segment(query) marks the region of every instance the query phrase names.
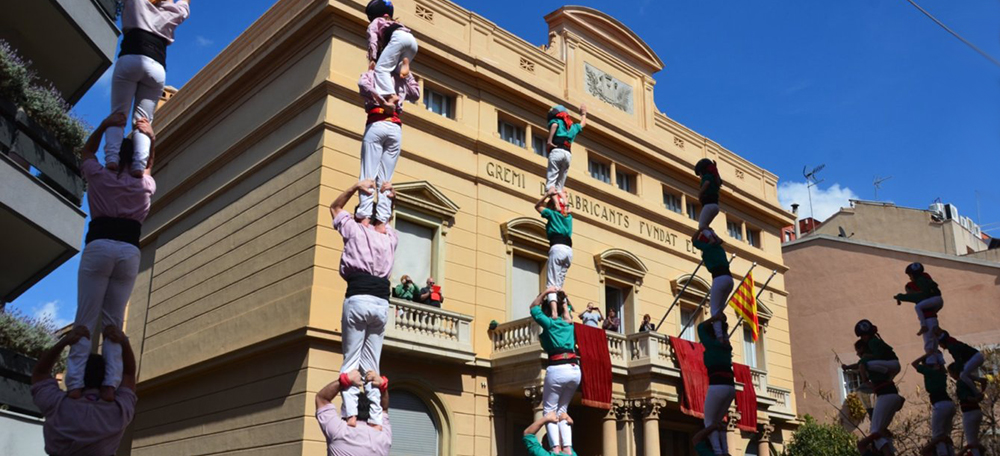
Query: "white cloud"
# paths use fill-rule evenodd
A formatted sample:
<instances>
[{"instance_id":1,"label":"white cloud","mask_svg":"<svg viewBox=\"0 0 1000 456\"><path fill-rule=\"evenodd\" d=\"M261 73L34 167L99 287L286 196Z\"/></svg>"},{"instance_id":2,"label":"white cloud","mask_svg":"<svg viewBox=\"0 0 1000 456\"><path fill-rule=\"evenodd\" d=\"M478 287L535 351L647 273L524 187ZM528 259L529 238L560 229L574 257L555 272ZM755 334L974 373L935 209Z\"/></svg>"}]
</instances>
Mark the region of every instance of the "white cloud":
<instances>
[{"instance_id":1,"label":"white cloud","mask_svg":"<svg viewBox=\"0 0 1000 456\"><path fill-rule=\"evenodd\" d=\"M63 318L59 318L60 305L58 300L54 300L42 304L35 308L34 315L35 318L41 320L47 320L53 323L56 328L61 328L71 323L71 321Z\"/></svg>"},{"instance_id":2,"label":"white cloud","mask_svg":"<svg viewBox=\"0 0 1000 456\"><path fill-rule=\"evenodd\" d=\"M847 187L842 187L838 184L824 188L815 185L811 190L812 202L812 210L816 219L822 221L839 211L843 207L850 207L850 199L860 199L858 195ZM792 203L799 203L799 214L801 218L810 217L809 192L804 182L785 181L778 186L778 196L781 206L789 210Z\"/></svg>"},{"instance_id":3,"label":"white cloud","mask_svg":"<svg viewBox=\"0 0 1000 456\"><path fill-rule=\"evenodd\" d=\"M195 43L200 47L206 47L211 45L214 44L214 41L203 36L199 35L195 37Z\"/></svg>"}]
</instances>

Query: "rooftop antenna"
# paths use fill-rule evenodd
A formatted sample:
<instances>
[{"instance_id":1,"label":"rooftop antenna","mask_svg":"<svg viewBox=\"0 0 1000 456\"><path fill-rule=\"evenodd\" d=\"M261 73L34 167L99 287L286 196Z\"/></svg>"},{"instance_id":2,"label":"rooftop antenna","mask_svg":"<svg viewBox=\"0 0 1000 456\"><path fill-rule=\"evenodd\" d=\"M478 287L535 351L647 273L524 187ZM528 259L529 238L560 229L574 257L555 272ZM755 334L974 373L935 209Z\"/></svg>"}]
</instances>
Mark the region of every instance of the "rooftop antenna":
<instances>
[{"instance_id":1,"label":"rooftop antenna","mask_svg":"<svg viewBox=\"0 0 1000 456\"><path fill-rule=\"evenodd\" d=\"M803 170L803 174L806 180L807 186L807 191L809 196L810 212L810 218L815 220L814 216L813 207L811 196L811 187L816 186L824 180L817 180L817 173L825 168L825 164L821 164L809 172L807 172L808 166L805 166Z\"/></svg>"},{"instance_id":2,"label":"rooftop antenna","mask_svg":"<svg viewBox=\"0 0 1000 456\"><path fill-rule=\"evenodd\" d=\"M875 201L878 201L878 190L881 189L882 183L892 178L892 176L885 177L881 177L875 176L873 180L873 183L875 195Z\"/></svg>"}]
</instances>

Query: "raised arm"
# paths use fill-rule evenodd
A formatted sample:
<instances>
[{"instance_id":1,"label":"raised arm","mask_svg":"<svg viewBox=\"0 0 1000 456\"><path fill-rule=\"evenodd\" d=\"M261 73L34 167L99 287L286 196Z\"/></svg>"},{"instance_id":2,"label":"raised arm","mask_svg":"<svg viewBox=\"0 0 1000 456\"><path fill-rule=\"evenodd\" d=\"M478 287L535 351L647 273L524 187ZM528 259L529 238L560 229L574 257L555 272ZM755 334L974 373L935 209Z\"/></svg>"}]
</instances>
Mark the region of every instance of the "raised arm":
<instances>
[{"instance_id":1,"label":"raised arm","mask_svg":"<svg viewBox=\"0 0 1000 456\"><path fill-rule=\"evenodd\" d=\"M380 390L381 396L380 404L384 412L388 412L389 406L388 379L384 376L379 375L373 371L368 371L365 378L366 382Z\"/></svg>"},{"instance_id":2,"label":"raised arm","mask_svg":"<svg viewBox=\"0 0 1000 456\"><path fill-rule=\"evenodd\" d=\"M134 123L133 127L151 139L149 157L147 161L147 166L144 172L145 174L149 175L153 166L155 154L155 143L156 141L154 132L148 119L144 118L141 118Z\"/></svg>"},{"instance_id":3,"label":"raised arm","mask_svg":"<svg viewBox=\"0 0 1000 456\"><path fill-rule=\"evenodd\" d=\"M386 223L391 223L394 216L395 204L396 200L395 199L396 195L393 187L390 182L384 182L380 190L380 192L389 198L391 202L390 213Z\"/></svg>"},{"instance_id":4,"label":"raised arm","mask_svg":"<svg viewBox=\"0 0 1000 456\"><path fill-rule=\"evenodd\" d=\"M546 193L536 202L535 209L540 215L545 208L545 205L548 199L558 192L553 188L551 188L546 191Z\"/></svg>"},{"instance_id":5,"label":"raised arm","mask_svg":"<svg viewBox=\"0 0 1000 456\"><path fill-rule=\"evenodd\" d=\"M549 130L549 134L547 140L547 146L550 151L558 146L553 142L558 128L558 123L553 122L550 126Z\"/></svg>"},{"instance_id":6,"label":"raised arm","mask_svg":"<svg viewBox=\"0 0 1000 456\"><path fill-rule=\"evenodd\" d=\"M57 342L39 358L33 370L31 380L32 384L51 378L51 372L55 364L58 360L64 348L74 344L82 338L90 338L89 329L84 326L77 326Z\"/></svg>"},{"instance_id":7,"label":"raised arm","mask_svg":"<svg viewBox=\"0 0 1000 456\"><path fill-rule=\"evenodd\" d=\"M360 374L357 370L353 370L341 375L335 380L324 387L316 394L315 403L317 410L330 404L340 391L341 387L347 387L352 385L361 387L363 384L362 379Z\"/></svg>"},{"instance_id":8,"label":"raised arm","mask_svg":"<svg viewBox=\"0 0 1000 456\"><path fill-rule=\"evenodd\" d=\"M375 80L374 71L369 71L362 74L358 82L359 90L359 94L368 101L378 106L386 107L388 104L384 98L379 93L375 86Z\"/></svg>"},{"instance_id":9,"label":"raised arm","mask_svg":"<svg viewBox=\"0 0 1000 456\"><path fill-rule=\"evenodd\" d=\"M136 360L128 338L121 329L113 325L109 325L104 327L103 334L105 339L120 344L122 349L122 362L123 366L122 375L120 386L135 391L136 377Z\"/></svg>"},{"instance_id":10,"label":"raised arm","mask_svg":"<svg viewBox=\"0 0 1000 456\"><path fill-rule=\"evenodd\" d=\"M588 110L586 104L581 103L580 107L581 113L581 120L579 124L581 129L585 127L587 123L587 118Z\"/></svg>"},{"instance_id":11,"label":"raised arm","mask_svg":"<svg viewBox=\"0 0 1000 456\"><path fill-rule=\"evenodd\" d=\"M918 368L921 364L923 364L926 359L931 354L924 354L924 355L918 358L911 363L911 364L914 368Z\"/></svg>"},{"instance_id":12,"label":"raised arm","mask_svg":"<svg viewBox=\"0 0 1000 456\"><path fill-rule=\"evenodd\" d=\"M332 202L330 206L331 215L335 218L344 208L353 195L359 190L369 195L374 191L375 183L373 180L369 179L353 184L347 189Z\"/></svg>"},{"instance_id":13,"label":"raised arm","mask_svg":"<svg viewBox=\"0 0 1000 456\"><path fill-rule=\"evenodd\" d=\"M542 427L549 423L553 423L558 422L558 418L553 414L545 415L534 422L525 429L523 433L524 436L532 435L536 434L540 431Z\"/></svg>"},{"instance_id":14,"label":"raised arm","mask_svg":"<svg viewBox=\"0 0 1000 456\"><path fill-rule=\"evenodd\" d=\"M96 158L96 153L99 148L102 139L107 128L114 126L120 127L124 127L127 122L126 114L120 113L113 113L103 120L93 131L86 141L83 147L80 151L82 160L87 160L92 158Z\"/></svg>"}]
</instances>

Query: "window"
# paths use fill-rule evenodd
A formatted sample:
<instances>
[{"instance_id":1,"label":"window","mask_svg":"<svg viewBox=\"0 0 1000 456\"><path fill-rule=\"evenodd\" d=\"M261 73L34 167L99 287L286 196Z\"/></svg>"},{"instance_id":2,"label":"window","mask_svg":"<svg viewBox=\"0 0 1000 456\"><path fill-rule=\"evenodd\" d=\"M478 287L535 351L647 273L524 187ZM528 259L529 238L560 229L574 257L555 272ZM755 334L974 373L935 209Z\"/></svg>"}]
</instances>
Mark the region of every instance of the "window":
<instances>
[{"instance_id":1,"label":"window","mask_svg":"<svg viewBox=\"0 0 1000 456\"><path fill-rule=\"evenodd\" d=\"M416 395L407 391L394 389L391 393L393 443L390 450L390 455L423 456L438 456L440 452L440 434L438 422L428 406Z\"/></svg>"},{"instance_id":2,"label":"window","mask_svg":"<svg viewBox=\"0 0 1000 456\"><path fill-rule=\"evenodd\" d=\"M425 88L423 95L424 105L430 111L451 119L455 119L455 96L450 96L429 88Z\"/></svg>"},{"instance_id":3,"label":"window","mask_svg":"<svg viewBox=\"0 0 1000 456\"><path fill-rule=\"evenodd\" d=\"M860 388L862 382L860 374L858 371L847 371L841 370L842 393L845 399L847 395L856 391Z\"/></svg>"},{"instance_id":4,"label":"window","mask_svg":"<svg viewBox=\"0 0 1000 456\"><path fill-rule=\"evenodd\" d=\"M623 315L626 294L625 290L617 287L606 285L605 288L605 302L606 306L605 313L605 317L610 317L611 311L613 309L620 322L619 327L617 332L622 333L624 332L625 319Z\"/></svg>"},{"instance_id":5,"label":"window","mask_svg":"<svg viewBox=\"0 0 1000 456\"><path fill-rule=\"evenodd\" d=\"M542 136L536 135L532 135L532 148L535 154L545 157L548 157L547 144L547 138Z\"/></svg>"},{"instance_id":6,"label":"window","mask_svg":"<svg viewBox=\"0 0 1000 456\"><path fill-rule=\"evenodd\" d=\"M432 275L433 245L436 229L402 219L398 217L395 221L395 226L398 236L398 241L392 273L392 283L398 283L401 275L409 275L417 285L423 286L427 278Z\"/></svg>"},{"instance_id":7,"label":"window","mask_svg":"<svg viewBox=\"0 0 1000 456\"><path fill-rule=\"evenodd\" d=\"M521 147L525 147L525 130L523 127L515 125L503 119L498 119L498 133L503 140Z\"/></svg>"},{"instance_id":8,"label":"window","mask_svg":"<svg viewBox=\"0 0 1000 456\"><path fill-rule=\"evenodd\" d=\"M688 217L692 220L697 221L699 216L699 209L697 204L693 202L689 202L691 198L688 197L689 201L686 208Z\"/></svg>"},{"instance_id":9,"label":"window","mask_svg":"<svg viewBox=\"0 0 1000 456\"><path fill-rule=\"evenodd\" d=\"M681 307L679 327L683 328L686 323L691 322L689 326L681 333L680 338L693 342L696 342L696 327L699 322L695 319L696 313L695 308L687 308Z\"/></svg>"},{"instance_id":10,"label":"window","mask_svg":"<svg viewBox=\"0 0 1000 456\"><path fill-rule=\"evenodd\" d=\"M727 221L727 228L729 236L737 240L743 240L742 227L740 222L733 222Z\"/></svg>"},{"instance_id":11,"label":"window","mask_svg":"<svg viewBox=\"0 0 1000 456\"><path fill-rule=\"evenodd\" d=\"M682 211L681 197L664 187L663 192L663 203L665 208L676 213L681 213Z\"/></svg>"},{"instance_id":12,"label":"window","mask_svg":"<svg viewBox=\"0 0 1000 456\"><path fill-rule=\"evenodd\" d=\"M784 232L785 242L791 242L792 240L792 234L793 233L785 231L787 232Z\"/></svg>"},{"instance_id":13,"label":"window","mask_svg":"<svg viewBox=\"0 0 1000 456\"><path fill-rule=\"evenodd\" d=\"M618 188L630 193L636 193L636 175L633 173L619 169L615 173L615 177Z\"/></svg>"},{"instance_id":14,"label":"window","mask_svg":"<svg viewBox=\"0 0 1000 456\"><path fill-rule=\"evenodd\" d=\"M591 158L588 161L588 169L591 176L600 181L609 184L611 183L611 173L609 164L598 161Z\"/></svg>"},{"instance_id":15,"label":"window","mask_svg":"<svg viewBox=\"0 0 1000 456\"><path fill-rule=\"evenodd\" d=\"M746 231L747 243L754 247L761 248L761 231L753 229L747 227Z\"/></svg>"},{"instance_id":16,"label":"window","mask_svg":"<svg viewBox=\"0 0 1000 456\"><path fill-rule=\"evenodd\" d=\"M512 295L510 320L525 318L529 316L529 305L543 288L543 274L544 267L542 262L520 255L514 254L512 260L512 282L511 291Z\"/></svg>"},{"instance_id":17,"label":"window","mask_svg":"<svg viewBox=\"0 0 1000 456\"><path fill-rule=\"evenodd\" d=\"M761 364L758 358L758 349L757 347L761 341L754 341L752 330L748 328L744 325L743 329L744 351L744 363L751 368L761 369Z\"/></svg>"}]
</instances>

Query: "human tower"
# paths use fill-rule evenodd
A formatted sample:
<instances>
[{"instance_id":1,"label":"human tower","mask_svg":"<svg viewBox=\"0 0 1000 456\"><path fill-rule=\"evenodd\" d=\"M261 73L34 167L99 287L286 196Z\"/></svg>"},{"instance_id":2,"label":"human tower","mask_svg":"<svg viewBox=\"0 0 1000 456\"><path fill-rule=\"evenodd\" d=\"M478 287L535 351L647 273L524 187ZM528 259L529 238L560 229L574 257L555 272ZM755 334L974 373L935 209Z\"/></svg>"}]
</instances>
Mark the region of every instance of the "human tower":
<instances>
[{"instance_id":1,"label":"human tower","mask_svg":"<svg viewBox=\"0 0 1000 456\"><path fill-rule=\"evenodd\" d=\"M97 127L81 151L92 216L80 264L78 309L73 330L41 357L32 377L33 399L45 416L45 446L47 454L114 454L135 409L135 359L122 327L125 308L139 269L139 236L157 186L152 176L155 136L150 125L165 79L166 54L178 26L190 15L190 0L124 0L123 40L112 83L110 116ZM420 88L410 69L419 47L410 29L395 19L392 0L371 0L366 7L369 67L357 82L367 116L360 154L360 178L330 204L333 226L345 239L339 270L347 285L341 322L343 359L339 378L316 393L316 416L327 441L329 455L388 455L393 432L388 417L389 380L380 374L380 358L389 308L390 278L398 237L391 224L395 194L391 184L401 148L404 102L420 99ZM543 383L543 417L525 430L523 442L531 455L575 455L568 407L582 380L573 323L574 310L563 288L572 260L573 214L565 188L573 142L587 124L587 107L581 104L579 123L562 104L548 111L546 192L534 207L545 221L549 243L546 288L530 305L530 316L541 326L540 343L549 357ZM721 239L710 227L718 212L722 181L715 161L702 158L693 169L701 181L698 197L702 207L692 241L712 277L709 318L697 326L709 385L704 404L704 427L691 442L699 456L728 456L725 419L736 393L725 306L735 284ZM984 355L939 329L937 317L943 306L940 289L918 262L906 268L910 281L895 300L915 303L926 354L914 362L933 404L933 433L924 454L955 455L948 433L956 408L947 393L947 374L956 378L968 455L983 456L978 440L982 378L976 376ZM867 389L878 396L871 420L870 434L858 444L867 455L894 455L889 425L904 402L892 381L900 370L899 360L872 323L864 319L856 325L858 363L844 369L858 369ZM70 347L64 394L50 373L62 349ZM100 318L104 337L102 355L91 354L91 337L96 335ZM547 430L548 450L534 437L544 426ZM105 165L95 159L103 135L105 142ZM955 361L946 367L939 347L949 351ZM345 209L355 193L361 195L353 213ZM133 123L132 134L123 135L130 111ZM338 394L343 398L339 411L332 403Z\"/></svg>"}]
</instances>

